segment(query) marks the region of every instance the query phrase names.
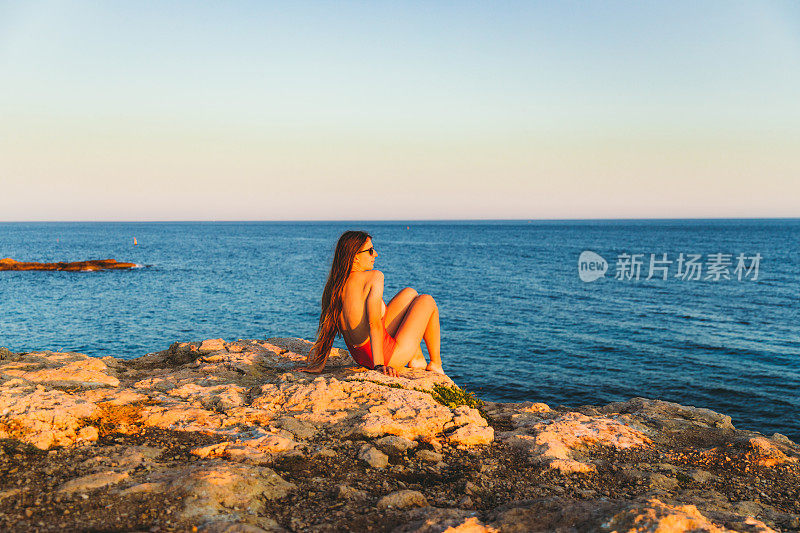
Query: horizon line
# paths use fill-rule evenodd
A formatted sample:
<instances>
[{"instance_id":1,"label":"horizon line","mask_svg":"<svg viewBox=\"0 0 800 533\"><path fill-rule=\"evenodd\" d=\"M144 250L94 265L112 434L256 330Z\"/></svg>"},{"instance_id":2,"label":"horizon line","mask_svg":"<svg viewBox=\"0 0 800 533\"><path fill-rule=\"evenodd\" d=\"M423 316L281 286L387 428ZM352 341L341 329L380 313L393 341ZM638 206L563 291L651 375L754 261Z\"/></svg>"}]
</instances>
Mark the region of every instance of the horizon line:
<instances>
[{"instance_id":1,"label":"horizon line","mask_svg":"<svg viewBox=\"0 0 800 533\"><path fill-rule=\"evenodd\" d=\"M547 222L609 221L712 221L735 220L800 220L800 216L781 216L777 217L645 217L598 218L594 217L580 218L464 218L422 219L251 219L175 220L18 220L0 221L0 224L35 223L310 223L377 222L389 223L394 222L400 223L417 222Z\"/></svg>"}]
</instances>

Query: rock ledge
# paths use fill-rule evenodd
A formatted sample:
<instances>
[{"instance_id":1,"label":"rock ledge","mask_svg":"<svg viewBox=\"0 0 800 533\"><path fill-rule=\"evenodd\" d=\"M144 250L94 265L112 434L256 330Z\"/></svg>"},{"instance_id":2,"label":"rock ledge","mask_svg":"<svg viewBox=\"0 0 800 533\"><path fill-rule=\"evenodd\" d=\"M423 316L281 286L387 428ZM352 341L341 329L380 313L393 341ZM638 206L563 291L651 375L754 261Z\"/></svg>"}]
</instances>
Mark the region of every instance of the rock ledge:
<instances>
[{"instance_id":1,"label":"rock ledge","mask_svg":"<svg viewBox=\"0 0 800 533\"><path fill-rule=\"evenodd\" d=\"M0 271L29 271L33 270L40 271L91 271L115 269L129 269L141 266L135 263L118 262L113 259L89 260L85 261L73 262L40 263L38 262L22 262L9 258L0 259Z\"/></svg>"},{"instance_id":2,"label":"rock ledge","mask_svg":"<svg viewBox=\"0 0 800 533\"><path fill-rule=\"evenodd\" d=\"M299 338L227 341L219 339L173 344L169 349L131 360L44 351L22 354L0 351L0 472L0 530L61 530L238 531L329 531L362 530L407 532L572 531L775 531L800 529L800 447L782 435L770 437L734 428L729 417L704 409L640 398L604 406L554 408L542 403L486 403L480 408L438 403L431 391L457 386L447 377L419 370L404 370L397 379L356 367L347 353L334 349L325 373L316 377L293 369L304 360L311 343Z\"/></svg>"}]
</instances>

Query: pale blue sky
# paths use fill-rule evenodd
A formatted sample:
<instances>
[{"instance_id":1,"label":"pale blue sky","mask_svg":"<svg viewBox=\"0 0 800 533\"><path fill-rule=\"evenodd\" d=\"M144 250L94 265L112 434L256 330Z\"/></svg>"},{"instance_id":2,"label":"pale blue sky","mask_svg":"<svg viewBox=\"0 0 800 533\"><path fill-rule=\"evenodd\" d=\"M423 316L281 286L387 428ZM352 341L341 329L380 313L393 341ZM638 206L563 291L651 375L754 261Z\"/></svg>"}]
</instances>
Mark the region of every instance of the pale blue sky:
<instances>
[{"instance_id":1,"label":"pale blue sky","mask_svg":"<svg viewBox=\"0 0 800 533\"><path fill-rule=\"evenodd\" d=\"M797 216L800 188L800 4L792 2L231 2L219 4L182 2L0 2L0 220L239 220Z\"/></svg>"}]
</instances>

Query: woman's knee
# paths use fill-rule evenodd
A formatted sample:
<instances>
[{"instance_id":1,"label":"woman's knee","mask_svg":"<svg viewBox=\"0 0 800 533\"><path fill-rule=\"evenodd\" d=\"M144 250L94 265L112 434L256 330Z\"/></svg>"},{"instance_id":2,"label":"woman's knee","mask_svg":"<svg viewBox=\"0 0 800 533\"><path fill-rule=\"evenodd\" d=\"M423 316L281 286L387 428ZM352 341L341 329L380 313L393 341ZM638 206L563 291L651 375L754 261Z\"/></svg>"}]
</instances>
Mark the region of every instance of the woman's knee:
<instances>
[{"instance_id":1,"label":"woman's knee","mask_svg":"<svg viewBox=\"0 0 800 533\"><path fill-rule=\"evenodd\" d=\"M406 287L398 292L389 303L389 305L394 308L392 312L402 316L410 305L417 298L417 291L409 287Z\"/></svg>"},{"instance_id":2,"label":"woman's knee","mask_svg":"<svg viewBox=\"0 0 800 533\"><path fill-rule=\"evenodd\" d=\"M415 300L426 305L432 306L433 308L437 308L437 305L433 297L429 294L422 294L417 296Z\"/></svg>"},{"instance_id":3,"label":"woman's knee","mask_svg":"<svg viewBox=\"0 0 800 533\"><path fill-rule=\"evenodd\" d=\"M399 293L412 298L416 298L418 296L418 292L414 289L410 287L406 287L400 291L401 292Z\"/></svg>"}]
</instances>

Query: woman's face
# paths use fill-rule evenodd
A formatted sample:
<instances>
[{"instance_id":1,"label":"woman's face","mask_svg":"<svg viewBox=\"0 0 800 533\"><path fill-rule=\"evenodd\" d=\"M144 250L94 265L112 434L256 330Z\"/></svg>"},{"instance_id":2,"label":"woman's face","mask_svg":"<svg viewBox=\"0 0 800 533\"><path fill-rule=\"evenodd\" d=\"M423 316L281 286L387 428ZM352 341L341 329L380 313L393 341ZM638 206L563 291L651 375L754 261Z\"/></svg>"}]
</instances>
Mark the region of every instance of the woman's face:
<instances>
[{"instance_id":1,"label":"woman's face","mask_svg":"<svg viewBox=\"0 0 800 533\"><path fill-rule=\"evenodd\" d=\"M355 255L353 266L353 270L365 271L373 269L376 257L377 257L377 252L374 248L371 238L368 238Z\"/></svg>"}]
</instances>

